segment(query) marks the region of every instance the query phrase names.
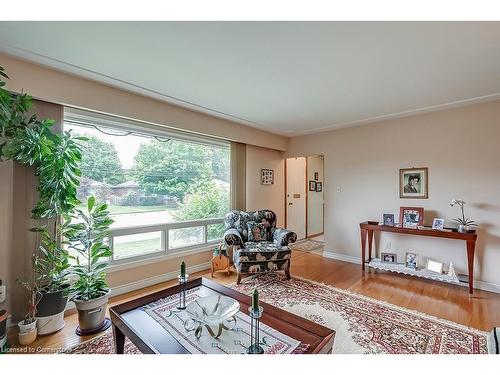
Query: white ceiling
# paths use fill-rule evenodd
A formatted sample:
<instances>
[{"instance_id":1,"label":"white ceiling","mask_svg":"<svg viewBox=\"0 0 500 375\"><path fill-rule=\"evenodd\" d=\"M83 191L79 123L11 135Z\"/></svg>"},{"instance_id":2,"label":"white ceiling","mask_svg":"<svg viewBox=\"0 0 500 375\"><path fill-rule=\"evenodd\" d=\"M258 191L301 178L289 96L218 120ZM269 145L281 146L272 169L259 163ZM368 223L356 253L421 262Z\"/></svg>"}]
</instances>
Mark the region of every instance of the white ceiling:
<instances>
[{"instance_id":1,"label":"white ceiling","mask_svg":"<svg viewBox=\"0 0 500 375\"><path fill-rule=\"evenodd\" d=\"M0 50L16 56L194 109L281 134L290 136L362 123L474 102L500 98L500 22L203 22L0 22Z\"/></svg>"}]
</instances>

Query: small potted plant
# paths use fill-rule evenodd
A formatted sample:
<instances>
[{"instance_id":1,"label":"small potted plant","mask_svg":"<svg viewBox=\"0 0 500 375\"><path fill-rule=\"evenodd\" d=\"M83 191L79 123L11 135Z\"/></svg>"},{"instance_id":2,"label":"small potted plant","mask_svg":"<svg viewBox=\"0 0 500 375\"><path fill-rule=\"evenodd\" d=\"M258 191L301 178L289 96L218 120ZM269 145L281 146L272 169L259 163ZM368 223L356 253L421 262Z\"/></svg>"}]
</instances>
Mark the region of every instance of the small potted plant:
<instances>
[{"instance_id":1,"label":"small potted plant","mask_svg":"<svg viewBox=\"0 0 500 375\"><path fill-rule=\"evenodd\" d=\"M464 208L464 204L465 206L466 202L460 199L454 199L450 202L450 206L453 207L456 205L460 206L462 216L453 220L458 223L458 227L457 228L458 232L465 233L470 231L472 227L477 227L477 225L474 221L469 218L465 218Z\"/></svg>"},{"instance_id":2,"label":"small potted plant","mask_svg":"<svg viewBox=\"0 0 500 375\"><path fill-rule=\"evenodd\" d=\"M27 312L23 320L18 323L19 331L18 336L20 345L28 345L34 342L37 336L37 321L36 317L37 305L40 299L41 294L40 293L36 275L32 274L29 278L22 280L18 278L18 282L21 287L27 291L28 295L28 303ZM36 255L33 256L32 260L35 265L36 262Z\"/></svg>"},{"instance_id":3,"label":"small potted plant","mask_svg":"<svg viewBox=\"0 0 500 375\"><path fill-rule=\"evenodd\" d=\"M85 212L79 209L75 209L75 213L71 215L63 215L66 221L63 230L65 241L69 248L77 251L76 264L73 268L73 274L78 278L72 287L74 294L72 298L78 311L79 326L76 334L89 334L99 332L106 328L106 307L110 291L106 281L106 275L105 271L108 265L107 260L112 256L112 251L108 245L103 242L109 234L109 228L113 221L109 216L106 204L96 204L95 198L92 196L88 198Z\"/></svg>"}]
</instances>

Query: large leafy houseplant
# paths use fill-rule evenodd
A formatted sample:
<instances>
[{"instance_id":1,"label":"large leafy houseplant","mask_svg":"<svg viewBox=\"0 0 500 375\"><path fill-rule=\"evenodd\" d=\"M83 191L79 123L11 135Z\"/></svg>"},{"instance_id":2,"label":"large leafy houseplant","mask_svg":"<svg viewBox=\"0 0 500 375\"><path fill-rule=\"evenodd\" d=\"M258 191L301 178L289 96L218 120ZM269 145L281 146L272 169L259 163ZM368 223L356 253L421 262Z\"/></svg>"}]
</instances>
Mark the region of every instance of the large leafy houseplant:
<instances>
[{"instance_id":1,"label":"large leafy houseplant","mask_svg":"<svg viewBox=\"0 0 500 375\"><path fill-rule=\"evenodd\" d=\"M32 211L32 218L41 221L40 225L30 230L38 234L32 272L39 286L41 294L53 293L67 290L67 278L70 268L68 251L63 247L61 235L61 217L71 212L78 203L76 192L79 184L80 170L78 166L82 156L80 146L77 141L86 139L72 136L71 132L56 133L51 130L55 122L51 119L39 120L36 115L30 115L33 105L32 97L24 93L14 93L5 89L5 80L9 78L0 66L0 160L12 160L18 163L32 168L39 181L38 186L39 199Z\"/></svg>"},{"instance_id":2,"label":"large leafy houseplant","mask_svg":"<svg viewBox=\"0 0 500 375\"><path fill-rule=\"evenodd\" d=\"M74 214L66 216L66 220L63 226L65 241L70 249L75 250L78 254L76 257L76 264L73 268L73 272L78 278L72 288L74 295L73 299L76 301L89 301L101 297L110 291L107 284L105 270L108 265L108 261L112 254L112 249L105 243L106 237L109 236L109 229L113 221L109 216L107 205L103 203L98 204L93 196L88 198L85 210L75 209Z\"/></svg>"}]
</instances>

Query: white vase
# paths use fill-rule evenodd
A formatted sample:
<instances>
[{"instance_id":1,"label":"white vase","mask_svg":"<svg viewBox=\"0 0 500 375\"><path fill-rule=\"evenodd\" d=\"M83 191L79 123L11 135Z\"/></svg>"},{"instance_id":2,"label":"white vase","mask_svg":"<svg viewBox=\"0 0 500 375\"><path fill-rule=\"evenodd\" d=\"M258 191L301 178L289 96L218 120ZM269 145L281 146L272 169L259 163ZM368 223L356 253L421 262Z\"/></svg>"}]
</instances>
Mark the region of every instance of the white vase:
<instances>
[{"instance_id":1,"label":"white vase","mask_svg":"<svg viewBox=\"0 0 500 375\"><path fill-rule=\"evenodd\" d=\"M463 233L467 233L470 229L471 228L467 225L458 225L457 230L459 231L457 232Z\"/></svg>"}]
</instances>

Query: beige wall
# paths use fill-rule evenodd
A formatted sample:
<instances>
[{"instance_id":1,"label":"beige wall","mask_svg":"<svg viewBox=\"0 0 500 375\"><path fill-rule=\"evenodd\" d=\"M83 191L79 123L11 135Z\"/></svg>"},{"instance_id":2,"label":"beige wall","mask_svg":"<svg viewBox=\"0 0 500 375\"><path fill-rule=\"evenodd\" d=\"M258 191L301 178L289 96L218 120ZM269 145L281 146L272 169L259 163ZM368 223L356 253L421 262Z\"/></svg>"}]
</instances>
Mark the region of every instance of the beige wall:
<instances>
[{"instance_id":1,"label":"beige wall","mask_svg":"<svg viewBox=\"0 0 500 375\"><path fill-rule=\"evenodd\" d=\"M269 209L275 212L278 218L277 226L284 226L285 215L284 208L284 153L279 151L252 146L247 146L246 159L246 210L250 211L262 209ZM261 185L261 169L274 169L274 185Z\"/></svg>"},{"instance_id":2,"label":"beige wall","mask_svg":"<svg viewBox=\"0 0 500 375\"><path fill-rule=\"evenodd\" d=\"M209 135L238 142L256 145L273 149L286 150L288 139L282 136L270 133L229 121L186 109L144 96L108 86L104 84L89 80L14 58L4 54L0 54L0 66L4 67L10 78L7 83L7 88L12 91L19 92L23 90L36 98L50 102L99 112L147 122L202 134Z\"/></svg>"},{"instance_id":3,"label":"beige wall","mask_svg":"<svg viewBox=\"0 0 500 375\"><path fill-rule=\"evenodd\" d=\"M288 152L289 157L322 153L325 157L325 250L347 260L360 260L359 223L366 220L382 220L382 213L394 213L398 218L400 206L420 206L425 208L425 224L430 225L434 217L446 218L446 225L452 225L451 219L458 217L458 210L449 206L450 199L461 198L468 202L467 214L480 224L475 264L476 270L475 278L484 282L483 287L500 290L500 100L454 109L391 120L291 139ZM402 257L406 251L414 251L421 254L421 261L428 257L446 262L453 261L460 272L466 272L465 244L456 241L393 235L381 235L379 246L384 249L388 241L392 241L392 250ZM412 166L429 168L429 199L400 199L398 191L398 169Z\"/></svg>"}]
</instances>

